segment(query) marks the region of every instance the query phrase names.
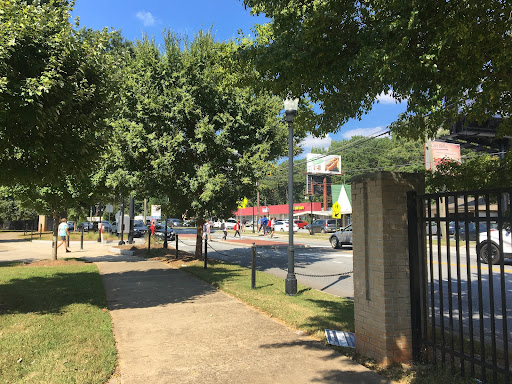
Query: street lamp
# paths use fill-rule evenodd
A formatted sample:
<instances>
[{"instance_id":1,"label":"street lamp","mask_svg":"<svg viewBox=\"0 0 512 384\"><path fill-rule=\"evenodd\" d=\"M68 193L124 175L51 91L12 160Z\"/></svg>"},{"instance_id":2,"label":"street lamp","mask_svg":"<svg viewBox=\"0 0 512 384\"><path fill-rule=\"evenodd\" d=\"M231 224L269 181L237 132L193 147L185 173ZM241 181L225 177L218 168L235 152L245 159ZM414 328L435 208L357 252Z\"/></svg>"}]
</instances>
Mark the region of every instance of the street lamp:
<instances>
[{"instance_id":1,"label":"street lamp","mask_svg":"<svg viewBox=\"0 0 512 384\"><path fill-rule=\"evenodd\" d=\"M289 216L289 235L288 258L288 272L285 283L285 291L287 295L297 295L297 282L294 270L294 256L293 233L293 120L297 113L298 105L298 99L287 98L284 102L285 113L285 117L288 124L288 129L289 133L288 140L288 145L289 149L288 154L289 159L288 176L288 194Z\"/></svg>"},{"instance_id":2,"label":"street lamp","mask_svg":"<svg viewBox=\"0 0 512 384\"><path fill-rule=\"evenodd\" d=\"M312 228L313 219L312 221L313 213L313 205L312 207L313 200L313 196L311 195L309 195L310 207L311 212L310 217L310 235L314 235L313 226Z\"/></svg>"}]
</instances>

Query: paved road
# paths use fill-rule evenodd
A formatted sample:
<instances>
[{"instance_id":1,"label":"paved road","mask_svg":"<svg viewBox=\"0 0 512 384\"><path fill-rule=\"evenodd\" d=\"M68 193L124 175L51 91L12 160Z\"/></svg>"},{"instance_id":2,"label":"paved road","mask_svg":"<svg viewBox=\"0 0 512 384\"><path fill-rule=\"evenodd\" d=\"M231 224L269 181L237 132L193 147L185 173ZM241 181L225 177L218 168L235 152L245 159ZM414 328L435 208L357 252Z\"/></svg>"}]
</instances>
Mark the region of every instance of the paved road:
<instances>
[{"instance_id":1,"label":"paved road","mask_svg":"<svg viewBox=\"0 0 512 384\"><path fill-rule=\"evenodd\" d=\"M462 327L466 336L472 334L478 339L483 334L488 340L494 330L498 344L498 348L504 339L505 330L508 336L508 342L512 347L512 260L505 260L503 274L499 265L491 266L483 264L478 265L474 243L471 243L469 257L466 256L466 247L461 247L458 257L456 247L450 247L450 259L446 246L441 247L440 254L437 247L433 247L431 255L427 248L428 261L427 268L428 279L429 308L430 312L435 314L436 325L441 325L441 316L445 330L453 329L457 331ZM507 318L507 324L504 324L503 318Z\"/></svg>"},{"instance_id":2,"label":"paved road","mask_svg":"<svg viewBox=\"0 0 512 384\"><path fill-rule=\"evenodd\" d=\"M353 298L353 281L352 276L353 264L352 251L350 247L339 250L332 249L325 238L317 239L299 238L295 239L295 271L298 283L342 297ZM257 246L257 266L258 270L267 272L285 279L287 273L288 253L287 244L289 235L279 233L272 239L250 233L243 234L243 239L250 240L244 243L235 242L231 232L227 242L221 240L222 232L216 231L212 233L212 242L209 242L208 255L218 259L237 263L249 268L251 264L251 241L259 241L263 240L270 245ZM177 233L182 235L179 248L191 252L195 250L195 237L191 237L194 231L177 229ZM314 277L305 275L315 275Z\"/></svg>"}]
</instances>

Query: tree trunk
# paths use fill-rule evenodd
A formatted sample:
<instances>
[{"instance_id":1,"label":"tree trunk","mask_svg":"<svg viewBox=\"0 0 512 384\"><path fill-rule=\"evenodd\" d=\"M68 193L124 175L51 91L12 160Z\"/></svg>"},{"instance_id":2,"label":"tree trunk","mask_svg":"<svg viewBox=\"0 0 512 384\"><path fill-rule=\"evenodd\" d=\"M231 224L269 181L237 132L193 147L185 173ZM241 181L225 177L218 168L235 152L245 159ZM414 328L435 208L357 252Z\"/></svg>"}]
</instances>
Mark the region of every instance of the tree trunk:
<instances>
[{"instance_id":1,"label":"tree trunk","mask_svg":"<svg viewBox=\"0 0 512 384\"><path fill-rule=\"evenodd\" d=\"M197 222L196 248L195 253L195 257L198 259L202 260L203 258L202 252L203 238L203 228L204 220L202 219L198 219Z\"/></svg>"},{"instance_id":2,"label":"tree trunk","mask_svg":"<svg viewBox=\"0 0 512 384\"><path fill-rule=\"evenodd\" d=\"M52 252L53 260L57 260L57 247L58 243L57 239L59 220L60 217L58 211L54 210L53 213L53 237Z\"/></svg>"}]
</instances>

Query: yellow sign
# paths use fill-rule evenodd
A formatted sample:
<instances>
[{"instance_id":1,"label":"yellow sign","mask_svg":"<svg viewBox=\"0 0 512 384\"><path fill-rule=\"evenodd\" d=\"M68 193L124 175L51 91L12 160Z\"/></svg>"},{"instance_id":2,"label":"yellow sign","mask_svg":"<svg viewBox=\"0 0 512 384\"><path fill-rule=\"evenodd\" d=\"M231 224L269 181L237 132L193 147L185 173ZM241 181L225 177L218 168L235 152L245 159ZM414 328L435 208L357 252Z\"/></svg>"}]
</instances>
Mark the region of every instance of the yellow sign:
<instances>
[{"instance_id":1,"label":"yellow sign","mask_svg":"<svg viewBox=\"0 0 512 384\"><path fill-rule=\"evenodd\" d=\"M341 217L341 208L338 202L336 202L333 204L332 211L332 218L340 219Z\"/></svg>"},{"instance_id":2,"label":"yellow sign","mask_svg":"<svg viewBox=\"0 0 512 384\"><path fill-rule=\"evenodd\" d=\"M239 202L238 207L238 208L242 209L246 208L248 201L248 199L244 197L244 199L243 200Z\"/></svg>"}]
</instances>

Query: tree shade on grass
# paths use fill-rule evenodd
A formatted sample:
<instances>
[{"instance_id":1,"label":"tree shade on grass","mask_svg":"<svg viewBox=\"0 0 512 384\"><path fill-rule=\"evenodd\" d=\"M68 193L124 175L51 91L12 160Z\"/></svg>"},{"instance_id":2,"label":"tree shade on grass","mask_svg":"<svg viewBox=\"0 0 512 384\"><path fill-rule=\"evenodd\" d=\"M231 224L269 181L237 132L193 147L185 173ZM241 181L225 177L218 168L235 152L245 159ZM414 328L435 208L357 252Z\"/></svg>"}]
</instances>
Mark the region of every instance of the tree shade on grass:
<instances>
[{"instance_id":1,"label":"tree shade on grass","mask_svg":"<svg viewBox=\"0 0 512 384\"><path fill-rule=\"evenodd\" d=\"M105 383L114 371L116 360L116 353L110 317L106 307L106 302L102 280L95 265L78 263L62 266L27 267L23 266L5 266L0 262L0 375L2 382L31 383L39 382L56 383Z\"/></svg>"}]
</instances>

